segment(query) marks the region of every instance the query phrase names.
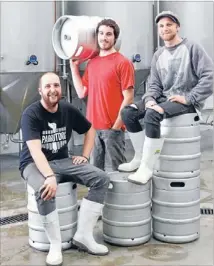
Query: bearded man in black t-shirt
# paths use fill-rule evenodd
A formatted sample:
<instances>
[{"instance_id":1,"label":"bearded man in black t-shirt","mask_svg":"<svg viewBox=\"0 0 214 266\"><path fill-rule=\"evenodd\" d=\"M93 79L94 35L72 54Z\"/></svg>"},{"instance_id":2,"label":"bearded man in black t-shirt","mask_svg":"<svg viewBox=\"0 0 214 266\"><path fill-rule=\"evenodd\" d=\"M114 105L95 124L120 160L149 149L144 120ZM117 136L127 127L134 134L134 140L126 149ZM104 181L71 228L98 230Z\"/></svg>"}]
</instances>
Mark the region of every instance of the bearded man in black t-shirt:
<instances>
[{"instance_id":1,"label":"bearded man in black t-shirt","mask_svg":"<svg viewBox=\"0 0 214 266\"><path fill-rule=\"evenodd\" d=\"M60 101L62 92L59 77L53 73L46 73L40 78L39 87L39 92L41 96L41 100L34 103L27 107L22 115L21 122L21 126L24 144L20 156L20 168L21 174L24 179L35 191L35 196L39 213L42 219L45 231L50 242L50 249L46 261L47 265L61 265L63 260L61 249L61 237L58 213L56 208L55 197L58 183L70 181L84 185L90 188L87 196L82 201L80 211L77 231L73 238L73 243L80 248L84 248L89 253L99 255L104 255L108 253L107 247L96 243L93 237L93 230L102 211L104 199L106 193L109 185L109 176L101 170L88 163L90 154L93 147L95 135L95 131L92 127L90 122L82 115L80 111L67 102ZM80 134L85 134L82 156L74 156L69 159L68 152L68 144L73 130Z\"/></svg>"}]
</instances>

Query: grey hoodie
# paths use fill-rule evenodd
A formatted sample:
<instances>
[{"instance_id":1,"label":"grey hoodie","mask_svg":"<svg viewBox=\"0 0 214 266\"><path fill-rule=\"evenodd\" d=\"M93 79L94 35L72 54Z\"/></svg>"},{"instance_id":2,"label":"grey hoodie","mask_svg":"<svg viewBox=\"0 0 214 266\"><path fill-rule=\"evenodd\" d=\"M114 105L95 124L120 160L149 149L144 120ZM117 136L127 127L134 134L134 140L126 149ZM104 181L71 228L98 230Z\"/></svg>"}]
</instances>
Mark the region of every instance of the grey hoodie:
<instances>
[{"instance_id":1,"label":"grey hoodie","mask_svg":"<svg viewBox=\"0 0 214 266\"><path fill-rule=\"evenodd\" d=\"M214 70L213 63L211 59L200 45L189 41L185 38L177 45L173 47L162 47L158 50L155 53L152 60L151 67L148 90L143 96L143 100L147 101L165 97L167 98L173 95L181 95L185 96L188 105L192 104L199 112L203 108L205 100L213 93L213 78Z\"/></svg>"}]
</instances>

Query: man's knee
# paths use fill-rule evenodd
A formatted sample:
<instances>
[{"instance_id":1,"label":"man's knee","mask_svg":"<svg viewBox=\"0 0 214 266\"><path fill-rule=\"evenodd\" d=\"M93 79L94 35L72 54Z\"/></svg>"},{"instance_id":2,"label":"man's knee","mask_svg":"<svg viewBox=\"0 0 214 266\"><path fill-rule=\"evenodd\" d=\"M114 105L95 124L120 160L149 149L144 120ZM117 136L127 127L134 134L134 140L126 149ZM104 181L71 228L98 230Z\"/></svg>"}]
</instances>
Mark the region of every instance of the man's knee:
<instances>
[{"instance_id":1,"label":"man's knee","mask_svg":"<svg viewBox=\"0 0 214 266\"><path fill-rule=\"evenodd\" d=\"M108 189L110 181L110 178L103 170L101 175L100 173L100 181L102 185L105 189Z\"/></svg>"},{"instance_id":2,"label":"man's knee","mask_svg":"<svg viewBox=\"0 0 214 266\"><path fill-rule=\"evenodd\" d=\"M121 117L124 123L126 124L135 119L136 115L138 111L136 108L132 107L129 105L127 106L125 106L121 111Z\"/></svg>"},{"instance_id":3,"label":"man's knee","mask_svg":"<svg viewBox=\"0 0 214 266\"><path fill-rule=\"evenodd\" d=\"M149 108L146 111L145 117L144 118L144 122L147 123L158 125L159 125L159 124L163 119L164 115L163 113L159 113L159 112L153 109Z\"/></svg>"},{"instance_id":4,"label":"man's knee","mask_svg":"<svg viewBox=\"0 0 214 266\"><path fill-rule=\"evenodd\" d=\"M95 188L100 188L104 189L103 188L107 190L108 186L109 186L110 180L109 176L103 171L99 169L97 169L95 173L97 178L96 179L93 184L92 186Z\"/></svg>"},{"instance_id":5,"label":"man's knee","mask_svg":"<svg viewBox=\"0 0 214 266\"><path fill-rule=\"evenodd\" d=\"M45 215L43 216L47 215L52 212L56 209L55 197L49 200L47 200L45 201L41 196L44 190L44 189L40 191L36 191L35 193L35 197L37 204L38 211L40 215Z\"/></svg>"}]
</instances>

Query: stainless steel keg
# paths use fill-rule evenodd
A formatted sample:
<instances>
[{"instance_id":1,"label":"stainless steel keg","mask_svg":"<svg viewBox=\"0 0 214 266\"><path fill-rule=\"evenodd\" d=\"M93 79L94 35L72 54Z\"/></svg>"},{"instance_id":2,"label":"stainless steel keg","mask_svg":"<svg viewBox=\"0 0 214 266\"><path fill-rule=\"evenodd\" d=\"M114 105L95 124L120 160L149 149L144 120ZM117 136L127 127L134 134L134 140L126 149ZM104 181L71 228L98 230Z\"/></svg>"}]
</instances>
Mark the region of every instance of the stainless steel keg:
<instances>
[{"instance_id":1,"label":"stainless steel keg","mask_svg":"<svg viewBox=\"0 0 214 266\"><path fill-rule=\"evenodd\" d=\"M57 55L62 59L77 59L83 61L90 59L97 55L99 51L95 32L98 24L103 18L96 16L70 16L66 15L59 18L56 22L53 28L52 35L52 41L53 47ZM114 47L118 50L120 49L121 40L120 35Z\"/></svg>"},{"instance_id":2,"label":"stainless steel keg","mask_svg":"<svg viewBox=\"0 0 214 266\"><path fill-rule=\"evenodd\" d=\"M196 239L200 236L200 160L201 156L200 147L200 127L198 113L190 113L163 120L161 124L161 133L165 138L164 144L161 153L160 157L154 169L152 187L153 187L152 206L153 233L154 237L164 242L177 243L183 243L192 241Z\"/></svg>"},{"instance_id":3,"label":"stainless steel keg","mask_svg":"<svg viewBox=\"0 0 214 266\"><path fill-rule=\"evenodd\" d=\"M78 206L77 201L77 197L76 184L69 182L64 183L59 183L56 196L56 206L58 211L62 242L62 249L69 249L72 245L71 241L77 229ZM35 191L28 184L27 188L28 196L28 206L27 204L28 212L28 216L29 238L29 245L37 249L44 251L49 251L50 243L47 237L41 220L38 211L37 204L35 198Z\"/></svg>"},{"instance_id":4,"label":"stainless steel keg","mask_svg":"<svg viewBox=\"0 0 214 266\"><path fill-rule=\"evenodd\" d=\"M125 246L132 246L141 244L146 242L150 239L151 235L151 208L150 185L150 181L145 185L140 186L129 182L127 180L128 173L123 173L115 172L109 175L111 180L104 206L103 211L103 227L104 239L105 241L116 245Z\"/></svg>"}]
</instances>

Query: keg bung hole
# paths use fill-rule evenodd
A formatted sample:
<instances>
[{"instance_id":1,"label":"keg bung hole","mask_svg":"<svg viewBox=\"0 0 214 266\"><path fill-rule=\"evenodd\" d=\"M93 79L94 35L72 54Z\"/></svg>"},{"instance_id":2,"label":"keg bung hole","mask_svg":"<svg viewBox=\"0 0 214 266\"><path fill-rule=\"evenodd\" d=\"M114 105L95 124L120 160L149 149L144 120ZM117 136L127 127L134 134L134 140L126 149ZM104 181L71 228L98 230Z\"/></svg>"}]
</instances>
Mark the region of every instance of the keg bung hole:
<instances>
[{"instance_id":1,"label":"keg bung hole","mask_svg":"<svg viewBox=\"0 0 214 266\"><path fill-rule=\"evenodd\" d=\"M132 241L134 241L134 238L131 238Z\"/></svg>"},{"instance_id":2,"label":"keg bung hole","mask_svg":"<svg viewBox=\"0 0 214 266\"><path fill-rule=\"evenodd\" d=\"M172 187L184 187L185 185L185 183L183 182L171 182L170 185Z\"/></svg>"},{"instance_id":3,"label":"keg bung hole","mask_svg":"<svg viewBox=\"0 0 214 266\"><path fill-rule=\"evenodd\" d=\"M195 116L194 119L194 121L199 121L199 116Z\"/></svg>"},{"instance_id":4,"label":"keg bung hole","mask_svg":"<svg viewBox=\"0 0 214 266\"><path fill-rule=\"evenodd\" d=\"M71 40L71 36L65 34L64 36L64 40Z\"/></svg>"}]
</instances>

